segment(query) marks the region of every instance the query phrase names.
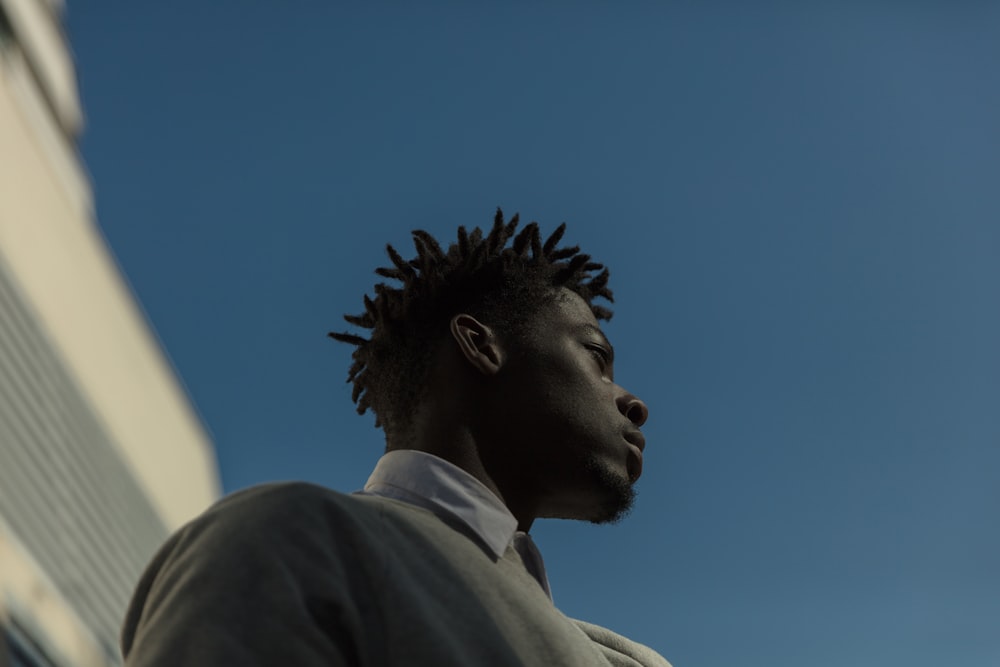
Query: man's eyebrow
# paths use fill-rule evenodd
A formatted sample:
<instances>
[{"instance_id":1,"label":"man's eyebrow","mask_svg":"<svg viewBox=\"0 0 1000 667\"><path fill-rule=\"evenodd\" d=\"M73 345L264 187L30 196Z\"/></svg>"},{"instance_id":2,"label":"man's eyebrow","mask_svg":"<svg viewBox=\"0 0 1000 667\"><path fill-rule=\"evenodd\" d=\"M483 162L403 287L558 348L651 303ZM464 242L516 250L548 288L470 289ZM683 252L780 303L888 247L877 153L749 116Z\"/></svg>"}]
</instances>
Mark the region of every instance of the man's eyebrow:
<instances>
[{"instance_id":1,"label":"man's eyebrow","mask_svg":"<svg viewBox=\"0 0 1000 667\"><path fill-rule=\"evenodd\" d=\"M615 354L614 348L607 337L601 329L594 325L588 323L582 325L580 329L595 334L600 337L608 349L610 357L609 362L613 363Z\"/></svg>"}]
</instances>

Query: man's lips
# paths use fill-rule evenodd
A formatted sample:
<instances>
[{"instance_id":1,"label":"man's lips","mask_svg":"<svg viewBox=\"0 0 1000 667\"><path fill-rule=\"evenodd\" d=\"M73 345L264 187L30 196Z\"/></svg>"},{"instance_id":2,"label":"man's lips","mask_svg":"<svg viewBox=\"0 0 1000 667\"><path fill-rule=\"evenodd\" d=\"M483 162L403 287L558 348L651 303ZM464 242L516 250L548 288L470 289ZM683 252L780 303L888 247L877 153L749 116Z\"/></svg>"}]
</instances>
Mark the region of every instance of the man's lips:
<instances>
[{"instance_id":1,"label":"man's lips","mask_svg":"<svg viewBox=\"0 0 1000 667\"><path fill-rule=\"evenodd\" d=\"M630 478L633 483L637 481L641 475L643 464L643 457L642 453L645 447L645 439L641 432L634 430L626 433L624 437L630 446L631 454L628 458L627 465L628 473Z\"/></svg>"},{"instance_id":2,"label":"man's lips","mask_svg":"<svg viewBox=\"0 0 1000 667\"><path fill-rule=\"evenodd\" d=\"M636 447L640 452L643 452L645 448L645 437L639 430L630 430L624 436L625 440Z\"/></svg>"}]
</instances>

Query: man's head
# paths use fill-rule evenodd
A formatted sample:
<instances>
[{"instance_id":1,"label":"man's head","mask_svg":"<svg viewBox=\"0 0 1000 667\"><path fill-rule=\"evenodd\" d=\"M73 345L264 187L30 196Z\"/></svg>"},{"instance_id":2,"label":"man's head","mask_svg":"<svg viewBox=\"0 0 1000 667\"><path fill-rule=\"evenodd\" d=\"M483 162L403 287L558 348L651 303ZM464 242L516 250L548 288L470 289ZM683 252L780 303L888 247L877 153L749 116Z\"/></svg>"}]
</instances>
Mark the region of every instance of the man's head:
<instances>
[{"instance_id":1,"label":"man's head","mask_svg":"<svg viewBox=\"0 0 1000 667\"><path fill-rule=\"evenodd\" d=\"M513 238L518 216L505 223L499 209L492 229L486 237L478 227L470 234L460 227L458 240L445 252L429 234L419 230L413 232L418 257L407 262L390 246L386 247L394 267L376 269L377 274L403 282L400 288L377 284L375 300L365 296L365 312L346 321L373 330L369 339L346 333L330 333L332 338L357 345L348 379L360 414L372 408L391 448L409 446L415 429L428 427L419 417L428 405L449 405L448 410L436 410L434 420L461 421L474 443L478 463L510 506L523 501L522 514L608 521L618 517L632 504L632 485L641 467L642 438L637 429L646 419L646 406L613 381L613 353L597 322L611 317L610 311L592 303L595 297L613 298L607 286L608 271L575 248L556 248L566 226L562 225L543 243L536 223L531 223Z\"/></svg>"}]
</instances>

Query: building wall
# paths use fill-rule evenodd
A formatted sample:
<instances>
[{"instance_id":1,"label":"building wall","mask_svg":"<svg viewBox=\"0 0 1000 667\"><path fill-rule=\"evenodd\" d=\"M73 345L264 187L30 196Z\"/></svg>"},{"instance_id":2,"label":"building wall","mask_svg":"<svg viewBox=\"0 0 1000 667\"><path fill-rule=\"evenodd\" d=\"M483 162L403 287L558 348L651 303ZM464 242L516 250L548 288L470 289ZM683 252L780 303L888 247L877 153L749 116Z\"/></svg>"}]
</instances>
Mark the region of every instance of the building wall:
<instances>
[{"instance_id":1,"label":"building wall","mask_svg":"<svg viewBox=\"0 0 1000 667\"><path fill-rule=\"evenodd\" d=\"M0 0L0 624L7 629L8 643L27 641L52 664L84 667L118 664L116 639L125 604L142 567L167 534L201 511L220 494L212 442L96 225L89 180L81 164L75 143L82 121L72 63L59 21L60 3L55 0Z\"/></svg>"}]
</instances>

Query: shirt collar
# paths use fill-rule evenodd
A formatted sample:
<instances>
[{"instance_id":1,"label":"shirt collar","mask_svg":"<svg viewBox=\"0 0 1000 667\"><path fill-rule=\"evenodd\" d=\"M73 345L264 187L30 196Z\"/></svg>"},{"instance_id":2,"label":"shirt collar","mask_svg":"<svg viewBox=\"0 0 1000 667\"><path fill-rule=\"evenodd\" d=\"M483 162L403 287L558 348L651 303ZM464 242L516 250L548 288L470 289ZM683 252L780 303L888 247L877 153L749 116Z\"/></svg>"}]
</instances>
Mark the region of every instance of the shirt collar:
<instances>
[{"instance_id":1,"label":"shirt collar","mask_svg":"<svg viewBox=\"0 0 1000 667\"><path fill-rule=\"evenodd\" d=\"M418 450L393 450L380 457L364 488L364 493L392 498L420 506L435 512L446 512L459 520L475 533L498 558L502 557L517 531L517 520L500 499L481 482L466 471L439 457Z\"/></svg>"}]
</instances>

